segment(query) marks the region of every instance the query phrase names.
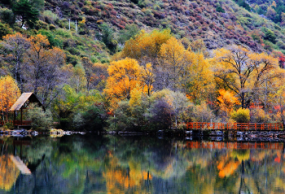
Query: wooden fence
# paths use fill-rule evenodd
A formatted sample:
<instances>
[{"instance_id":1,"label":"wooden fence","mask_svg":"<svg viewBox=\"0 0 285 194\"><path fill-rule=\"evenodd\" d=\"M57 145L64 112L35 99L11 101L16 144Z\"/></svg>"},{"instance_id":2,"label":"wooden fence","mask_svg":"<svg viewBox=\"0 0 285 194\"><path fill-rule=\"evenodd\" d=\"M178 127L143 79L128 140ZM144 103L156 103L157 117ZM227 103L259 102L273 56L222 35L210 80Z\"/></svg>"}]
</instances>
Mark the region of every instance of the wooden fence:
<instances>
[{"instance_id":1,"label":"wooden fence","mask_svg":"<svg viewBox=\"0 0 285 194\"><path fill-rule=\"evenodd\" d=\"M257 123L216 123L196 122L190 122L188 123L187 124L187 129L194 130L204 130L202 129L209 130L283 130L283 124L281 123L261 123L263 124Z\"/></svg>"},{"instance_id":2,"label":"wooden fence","mask_svg":"<svg viewBox=\"0 0 285 194\"><path fill-rule=\"evenodd\" d=\"M207 149L264 149L283 150L284 148L284 144L282 143L276 143L256 142L204 142L194 141L190 141L185 143L187 148L196 149L202 149L200 148Z\"/></svg>"}]
</instances>

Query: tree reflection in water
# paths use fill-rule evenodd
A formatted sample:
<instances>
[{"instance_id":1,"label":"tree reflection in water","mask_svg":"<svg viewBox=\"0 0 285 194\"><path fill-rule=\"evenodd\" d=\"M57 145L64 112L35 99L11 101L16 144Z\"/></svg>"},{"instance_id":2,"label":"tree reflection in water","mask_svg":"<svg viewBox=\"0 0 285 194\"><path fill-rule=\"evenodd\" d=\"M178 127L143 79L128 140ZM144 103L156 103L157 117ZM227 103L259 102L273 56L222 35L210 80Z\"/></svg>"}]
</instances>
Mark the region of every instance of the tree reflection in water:
<instances>
[{"instance_id":1,"label":"tree reflection in water","mask_svg":"<svg viewBox=\"0 0 285 194\"><path fill-rule=\"evenodd\" d=\"M137 137L93 136L64 136L60 138L38 137L21 141L8 138L2 140L0 163L0 193L74 193L78 194L83 193L285 193L285 163L282 143L264 143L254 144L217 142L189 142L172 139L159 139L141 136ZM31 171L33 175L22 175L10 159L9 155L18 155Z\"/></svg>"}]
</instances>

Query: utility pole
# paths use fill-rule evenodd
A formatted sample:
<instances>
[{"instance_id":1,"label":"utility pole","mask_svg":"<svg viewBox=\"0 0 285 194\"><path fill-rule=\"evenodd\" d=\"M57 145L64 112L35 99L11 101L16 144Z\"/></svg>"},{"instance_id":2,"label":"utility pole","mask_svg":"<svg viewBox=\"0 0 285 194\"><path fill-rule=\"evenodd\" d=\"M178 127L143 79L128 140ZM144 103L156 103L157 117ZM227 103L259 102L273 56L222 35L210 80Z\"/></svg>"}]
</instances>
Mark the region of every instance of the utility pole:
<instances>
[{"instance_id":1,"label":"utility pole","mask_svg":"<svg viewBox=\"0 0 285 194\"><path fill-rule=\"evenodd\" d=\"M70 30L70 17L69 19L69 32Z\"/></svg>"}]
</instances>

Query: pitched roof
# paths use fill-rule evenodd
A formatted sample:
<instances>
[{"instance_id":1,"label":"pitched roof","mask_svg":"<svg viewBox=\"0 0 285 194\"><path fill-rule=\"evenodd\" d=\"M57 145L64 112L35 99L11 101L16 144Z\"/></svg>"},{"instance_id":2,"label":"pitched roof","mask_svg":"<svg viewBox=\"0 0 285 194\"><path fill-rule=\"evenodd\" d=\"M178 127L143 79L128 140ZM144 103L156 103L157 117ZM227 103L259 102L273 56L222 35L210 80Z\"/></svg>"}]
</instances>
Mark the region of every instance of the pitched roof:
<instances>
[{"instance_id":1,"label":"pitched roof","mask_svg":"<svg viewBox=\"0 0 285 194\"><path fill-rule=\"evenodd\" d=\"M10 111L17 111L21 109L21 108L25 103L26 102L31 98L31 101L40 103L36 96L31 92L27 93L23 93L14 104L10 109Z\"/></svg>"}]
</instances>

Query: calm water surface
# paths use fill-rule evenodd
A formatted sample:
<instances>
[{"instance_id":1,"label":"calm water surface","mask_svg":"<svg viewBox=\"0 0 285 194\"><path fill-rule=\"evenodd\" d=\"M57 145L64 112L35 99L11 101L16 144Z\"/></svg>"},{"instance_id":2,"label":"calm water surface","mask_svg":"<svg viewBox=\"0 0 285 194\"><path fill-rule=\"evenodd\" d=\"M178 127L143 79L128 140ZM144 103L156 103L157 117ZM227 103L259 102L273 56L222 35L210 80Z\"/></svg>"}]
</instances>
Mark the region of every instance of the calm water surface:
<instances>
[{"instance_id":1,"label":"calm water surface","mask_svg":"<svg viewBox=\"0 0 285 194\"><path fill-rule=\"evenodd\" d=\"M1 142L0 173L0 193L46 194L69 193L79 194L84 193L108 193L112 194L131 193L171 193L175 194L192 193L281 193L285 193L285 172L284 147L283 143L247 143L225 142L190 141L144 137L89 136L66 136L59 138L42 137L19 139L4 137ZM31 171L32 175L23 175L11 159L12 155L19 156Z\"/></svg>"}]
</instances>

